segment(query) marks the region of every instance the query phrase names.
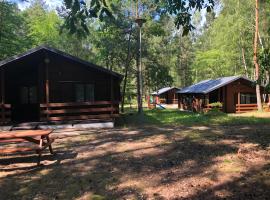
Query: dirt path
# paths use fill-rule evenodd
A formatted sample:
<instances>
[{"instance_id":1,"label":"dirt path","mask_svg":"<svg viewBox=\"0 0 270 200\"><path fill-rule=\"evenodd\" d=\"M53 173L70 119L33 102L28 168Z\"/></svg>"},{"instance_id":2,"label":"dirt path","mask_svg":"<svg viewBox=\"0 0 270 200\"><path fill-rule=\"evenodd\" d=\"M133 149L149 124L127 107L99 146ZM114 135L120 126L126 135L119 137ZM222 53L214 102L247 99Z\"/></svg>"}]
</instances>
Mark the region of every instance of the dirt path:
<instances>
[{"instance_id":1,"label":"dirt path","mask_svg":"<svg viewBox=\"0 0 270 200\"><path fill-rule=\"evenodd\" d=\"M57 138L54 148L58 154L54 157L48 155L44 157L44 167L35 167L36 156L31 154L0 157L0 199L141 199L268 199L270 195L270 150L269 146L270 138L270 126L239 126L237 127L160 127L126 128L110 130L68 130L53 134Z\"/></svg>"}]
</instances>

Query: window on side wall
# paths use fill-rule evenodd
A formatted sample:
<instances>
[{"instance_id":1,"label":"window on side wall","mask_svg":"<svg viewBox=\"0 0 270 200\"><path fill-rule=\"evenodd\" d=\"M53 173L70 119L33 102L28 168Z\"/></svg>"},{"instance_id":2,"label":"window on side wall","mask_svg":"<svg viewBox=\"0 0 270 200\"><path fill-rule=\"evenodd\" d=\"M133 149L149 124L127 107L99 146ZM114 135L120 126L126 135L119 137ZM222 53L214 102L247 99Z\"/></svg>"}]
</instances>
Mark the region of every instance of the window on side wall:
<instances>
[{"instance_id":1,"label":"window on side wall","mask_svg":"<svg viewBox=\"0 0 270 200\"><path fill-rule=\"evenodd\" d=\"M92 84L86 84L85 87L85 100L87 101L91 101L89 102L94 101L94 85Z\"/></svg>"},{"instance_id":2,"label":"window on side wall","mask_svg":"<svg viewBox=\"0 0 270 200\"><path fill-rule=\"evenodd\" d=\"M255 104L257 103L256 94L245 93L241 93L240 96L240 100L241 104Z\"/></svg>"},{"instance_id":3,"label":"window on side wall","mask_svg":"<svg viewBox=\"0 0 270 200\"><path fill-rule=\"evenodd\" d=\"M90 102L94 101L94 85L92 84L83 84L79 83L81 84L76 84L75 86L75 90L76 102Z\"/></svg>"},{"instance_id":4,"label":"window on side wall","mask_svg":"<svg viewBox=\"0 0 270 200\"><path fill-rule=\"evenodd\" d=\"M20 88L20 100L21 104L36 104L37 102L37 87L33 86L27 87L29 86L25 86Z\"/></svg>"}]
</instances>

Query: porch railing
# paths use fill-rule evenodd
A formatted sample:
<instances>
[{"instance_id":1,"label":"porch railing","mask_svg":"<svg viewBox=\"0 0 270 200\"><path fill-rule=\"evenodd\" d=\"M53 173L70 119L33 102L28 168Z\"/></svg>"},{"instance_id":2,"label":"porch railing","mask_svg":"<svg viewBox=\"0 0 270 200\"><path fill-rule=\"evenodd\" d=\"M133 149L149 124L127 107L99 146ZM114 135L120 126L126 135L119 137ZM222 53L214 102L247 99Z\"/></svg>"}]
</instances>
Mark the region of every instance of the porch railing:
<instances>
[{"instance_id":1,"label":"porch railing","mask_svg":"<svg viewBox=\"0 0 270 200\"><path fill-rule=\"evenodd\" d=\"M160 98L159 101L159 103L164 104L168 104L166 103L171 104L178 104L178 99L167 99L167 100L163 98Z\"/></svg>"},{"instance_id":2,"label":"porch railing","mask_svg":"<svg viewBox=\"0 0 270 200\"><path fill-rule=\"evenodd\" d=\"M0 104L0 124L2 124L9 123L11 120L11 105L9 104Z\"/></svg>"},{"instance_id":3,"label":"porch railing","mask_svg":"<svg viewBox=\"0 0 270 200\"><path fill-rule=\"evenodd\" d=\"M168 102L170 104L178 104L178 99L169 99Z\"/></svg>"},{"instance_id":4,"label":"porch railing","mask_svg":"<svg viewBox=\"0 0 270 200\"><path fill-rule=\"evenodd\" d=\"M257 104L236 104L236 113L241 113L245 112L256 111L257 109ZM270 112L269 106L267 104L263 104L263 110L267 112Z\"/></svg>"},{"instance_id":5,"label":"porch railing","mask_svg":"<svg viewBox=\"0 0 270 200\"><path fill-rule=\"evenodd\" d=\"M41 118L40 116L41 121L55 121L76 120L99 119L111 119L115 118L119 116L119 102L103 101L97 101L95 102L84 102L62 103L58 103L40 104L40 106L41 112L40 110Z\"/></svg>"}]
</instances>

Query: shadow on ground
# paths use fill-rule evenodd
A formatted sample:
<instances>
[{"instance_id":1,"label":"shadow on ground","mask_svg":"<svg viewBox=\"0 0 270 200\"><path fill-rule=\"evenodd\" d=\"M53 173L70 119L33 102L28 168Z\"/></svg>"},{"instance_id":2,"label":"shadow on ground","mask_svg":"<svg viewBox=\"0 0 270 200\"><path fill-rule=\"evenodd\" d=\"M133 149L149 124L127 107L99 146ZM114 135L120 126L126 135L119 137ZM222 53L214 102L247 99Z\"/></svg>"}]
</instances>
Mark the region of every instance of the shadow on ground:
<instances>
[{"instance_id":1,"label":"shadow on ground","mask_svg":"<svg viewBox=\"0 0 270 200\"><path fill-rule=\"evenodd\" d=\"M111 130L96 130L82 131L80 135L67 138L58 139L55 145L56 157L46 156L42 158L49 163L41 167L35 167L35 157L29 154L18 157L17 155L6 158L1 158L0 165L0 199L267 199L270 195L270 167L269 162L248 163L238 157L239 148L246 144L251 145L256 145L261 151L269 153L268 149L270 139L269 134L270 126L258 127L246 126L232 127L186 127L182 126L168 127L122 128Z\"/></svg>"}]
</instances>

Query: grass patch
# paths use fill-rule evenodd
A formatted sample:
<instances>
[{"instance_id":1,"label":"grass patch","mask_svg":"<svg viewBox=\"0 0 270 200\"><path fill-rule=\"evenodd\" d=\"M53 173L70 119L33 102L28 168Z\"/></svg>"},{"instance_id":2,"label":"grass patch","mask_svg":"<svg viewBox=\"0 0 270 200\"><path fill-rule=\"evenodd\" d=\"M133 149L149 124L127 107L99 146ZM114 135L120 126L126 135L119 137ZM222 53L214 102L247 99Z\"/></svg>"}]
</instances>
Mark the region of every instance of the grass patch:
<instances>
[{"instance_id":1,"label":"grass patch","mask_svg":"<svg viewBox=\"0 0 270 200\"><path fill-rule=\"evenodd\" d=\"M270 118L262 118L251 116L235 116L226 114L221 112L219 113L212 113L204 114L188 112L180 111L175 109L171 109L161 110L155 109L153 110L144 110L144 114L140 115L135 112L124 114L117 120L117 125L121 126L144 125L183 125L187 126L202 125L240 125L263 124L270 124Z\"/></svg>"}]
</instances>

